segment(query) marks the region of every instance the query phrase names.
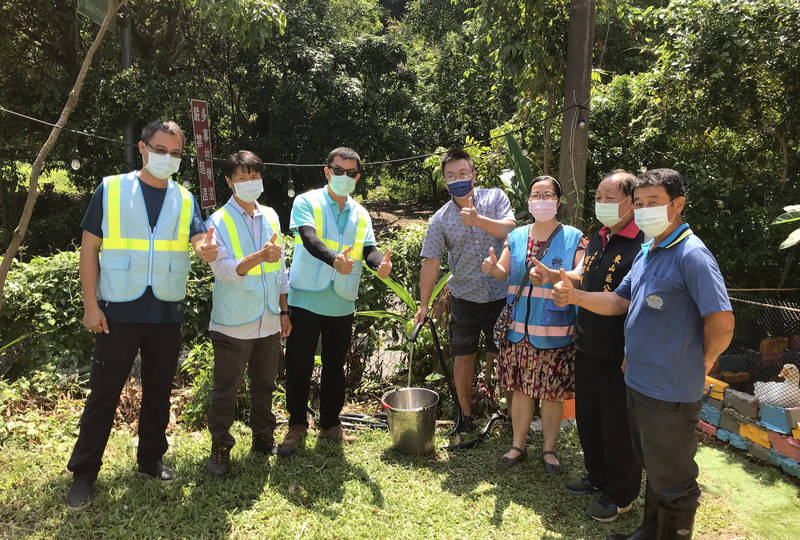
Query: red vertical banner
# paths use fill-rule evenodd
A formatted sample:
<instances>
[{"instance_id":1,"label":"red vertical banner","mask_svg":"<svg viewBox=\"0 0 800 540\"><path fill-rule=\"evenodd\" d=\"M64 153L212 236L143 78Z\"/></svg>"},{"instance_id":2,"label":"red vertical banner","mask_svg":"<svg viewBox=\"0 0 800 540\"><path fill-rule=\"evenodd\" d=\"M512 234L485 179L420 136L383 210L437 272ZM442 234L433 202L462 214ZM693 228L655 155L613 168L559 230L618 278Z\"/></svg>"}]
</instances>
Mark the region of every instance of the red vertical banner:
<instances>
[{"instance_id":1,"label":"red vertical banner","mask_svg":"<svg viewBox=\"0 0 800 540\"><path fill-rule=\"evenodd\" d=\"M211 145L207 101L191 100L192 120L196 150L197 162L201 192L201 201L200 205L202 209L216 207L216 202Z\"/></svg>"}]
</instances>

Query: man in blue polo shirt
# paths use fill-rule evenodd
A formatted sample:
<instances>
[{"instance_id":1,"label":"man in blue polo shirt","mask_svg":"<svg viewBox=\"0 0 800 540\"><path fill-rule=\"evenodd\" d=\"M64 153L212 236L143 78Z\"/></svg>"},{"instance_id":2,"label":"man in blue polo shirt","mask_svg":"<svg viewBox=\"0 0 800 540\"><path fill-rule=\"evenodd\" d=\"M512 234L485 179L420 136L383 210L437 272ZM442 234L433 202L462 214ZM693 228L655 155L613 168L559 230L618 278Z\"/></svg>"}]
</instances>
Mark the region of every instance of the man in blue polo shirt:
<instances>
[{"instance_id":1,"label":"man in blue polo shirt","mask_svg":"<svg viewBox=\"0 0 800 540\"><path fill-rule=\"evenodd\" d=\"M610 535L609 539L690 539L700 494L697 483L698 467L694 460L697 445L696 434L705 376L718 356L728 347L733 334L734 320L722 275L715 259L703 243L681 219L685 201L681 175L672 169L654 169L640 174L633 183L634 218L638 227L653 240L643 245L630 272L613 292L589 292L576 289L566 277L554 287L553 297L557 305L574 304L601 315L627 315L625 329L627 404L634 453L647 472L644 521L631 535Z\"/></svg>"},{"instance_id":2,"label":"man in blue polo shirt","mask_svg":"<svg viewBox=\"0 0 800 540\"><path fill-rule=\"evenodd\" d=\"M185 141L184 134L175 122L158 120L145 125L138 145L144 165L141 171L106 177L94 193L81 225L83 232L79 264L84 306L83 326L96 334L90 382L90 390L80 422L80 433L67 467L75 475L67 499L69 507L78 507L87 501L99 470L121 392L137 353L141 353L142 400L139 421L137 459L139 472L169 482L176 474L161 461L168 447L165 431L169 420L170 395L180 347L180 327L183 320L186 283L190 267L189 242L198 256L209 263L217 257L217 245L206 232L197 203L190 192L170 177L178 171Z\"/></svg>"}]
</instances>

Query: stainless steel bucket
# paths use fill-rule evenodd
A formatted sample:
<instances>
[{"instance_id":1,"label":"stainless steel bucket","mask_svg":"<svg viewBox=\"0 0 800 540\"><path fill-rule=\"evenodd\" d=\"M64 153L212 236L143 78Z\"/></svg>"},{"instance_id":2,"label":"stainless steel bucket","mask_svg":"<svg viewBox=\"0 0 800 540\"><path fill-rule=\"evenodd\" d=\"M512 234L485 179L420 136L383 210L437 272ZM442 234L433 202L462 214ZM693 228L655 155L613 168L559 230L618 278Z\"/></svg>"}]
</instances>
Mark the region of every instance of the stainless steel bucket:
<instances>
[{"instance_id":1,"label":"stainless steel bucket","mask_svg":"<svg viewBox=\"0 0 800 540\"><path fill-rule=\"evenodd\" d=\"M425 454L430 453L434 450L433 441L436 417L436 406L440 400L437 392L424 388L403 388L390 391L383 396L382 403L387 410L389 430L396 448L409 454Z\"/></svg>"}]
</instances>

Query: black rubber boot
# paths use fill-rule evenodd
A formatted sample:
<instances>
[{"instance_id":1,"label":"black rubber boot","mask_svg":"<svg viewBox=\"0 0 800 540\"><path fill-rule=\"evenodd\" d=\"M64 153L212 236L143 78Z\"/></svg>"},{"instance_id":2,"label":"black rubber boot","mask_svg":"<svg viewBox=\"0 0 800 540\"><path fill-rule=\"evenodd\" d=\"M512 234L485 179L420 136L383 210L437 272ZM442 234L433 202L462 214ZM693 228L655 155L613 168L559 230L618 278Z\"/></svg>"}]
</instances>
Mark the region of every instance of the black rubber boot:
<instances>
[{"instance_id":1,"label":"black rubber boot","mask_svg":"<svg viewBox=\"0 0 800 540\"><path fill-rule=\"evenodd\" d=\"M656 540L659 533L659 511L658 502L655 493L650 489L648 484L646 487L644 513L643 520L640 526L629 535L621 534L615 534L607 536L605 540Z\"/></svg>"},{"instance_id":2,"label":"black rubber boot","mask_svg":"<svg viewBox=\"0 0 800 540\"><path fill-rule=\"evenodd\" d=\"M229 466L231 448L225 446L220 443L216 443L212 441L212 446L211 453L207 461L206 471L209 475L216 476L223 476L227 474Z\"/></svg>"},{"instance_id":3,"label":"black rubber boot","mask_svg":"<svg viewBox=\"0 0 800 540\"><path fill-rule=\"evenodd\" d=\"M167 466L160 460L146 465L139 464L138 471L151 477L162 481L168 483L172 482L177 476L176 472Z\"/></svg>"},{"instance_id":4,"label":"black rubber boot","mask_svg":"<svg viewBox=\"0 0 800 540\"><path fill-rule=\"evenodd\" d=\"M662 508L663 518L659 520L658 540L690 540L692 536L696 509L688 511L686 510L669 510Z\"/></svg>"}]
</instances>

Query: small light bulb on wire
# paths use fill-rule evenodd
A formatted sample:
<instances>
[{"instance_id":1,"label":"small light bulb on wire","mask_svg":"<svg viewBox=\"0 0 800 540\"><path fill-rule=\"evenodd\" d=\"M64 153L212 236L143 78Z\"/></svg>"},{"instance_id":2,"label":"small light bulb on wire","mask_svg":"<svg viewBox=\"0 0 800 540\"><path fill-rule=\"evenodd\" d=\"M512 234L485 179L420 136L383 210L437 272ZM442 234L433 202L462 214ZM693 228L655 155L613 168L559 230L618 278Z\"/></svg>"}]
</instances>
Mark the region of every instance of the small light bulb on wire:
<instances>
[{"instance_id":1,"label":"small light bulb on wire","mask_svg":"<svg viewBox=\"0 0 800 540\"><path fill-rule=\"evenodd\" d=\"M578 128L583 129L584 129L586 124L585 123L581 110L578 111L577 124Z\"/></svg>"},{"instance_id":2,"label":"small light bulb on wire","mask_svg":"<svg viewBox=\"0 0 800 540\"><path fill-rule=\"evenodd\" d=\"M81 165L80 159L80 155L76 147L71 154L71 168L76 171L80 169Z\"/></svg>"},{"instance_id":3,"label":"small light bulb on wire","mask_svg":"<svg viewBox=\"0 0 800 540\"><path fill-rule=\"evenodd\" d=\"M288 179L287 188L287 194L289 198L294 198L296 194L295 190L295 186L290 174Z\"/></svg>"}]
</instances>

